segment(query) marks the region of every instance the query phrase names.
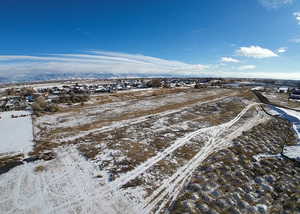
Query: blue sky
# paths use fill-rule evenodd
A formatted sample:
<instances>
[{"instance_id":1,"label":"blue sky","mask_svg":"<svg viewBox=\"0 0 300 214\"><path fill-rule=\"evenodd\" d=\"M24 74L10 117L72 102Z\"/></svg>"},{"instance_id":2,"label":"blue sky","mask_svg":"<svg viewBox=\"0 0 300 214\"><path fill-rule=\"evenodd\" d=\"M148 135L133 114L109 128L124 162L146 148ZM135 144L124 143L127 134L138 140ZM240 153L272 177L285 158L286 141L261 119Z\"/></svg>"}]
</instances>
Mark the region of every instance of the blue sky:
<instances>
[{"instance_id":1,"label":"blue sky","mask_svg":"<svg viewBox=\"0 0 300 214\"><path fill-rule=\"evenodd\" d=\"M132 73L138 74L161 75L167 74L174 75L237 77L253 77L295 79L300 79L300 2L295 0L163 0L91 0L87 1L79 0L68 1L64 0L29 0L25 1L15 0L5 0L1 2L0 13L0 76L11 76L17 74L23 74L49 72L104 72L128 75Z\"/></svg>"}]
</instances>

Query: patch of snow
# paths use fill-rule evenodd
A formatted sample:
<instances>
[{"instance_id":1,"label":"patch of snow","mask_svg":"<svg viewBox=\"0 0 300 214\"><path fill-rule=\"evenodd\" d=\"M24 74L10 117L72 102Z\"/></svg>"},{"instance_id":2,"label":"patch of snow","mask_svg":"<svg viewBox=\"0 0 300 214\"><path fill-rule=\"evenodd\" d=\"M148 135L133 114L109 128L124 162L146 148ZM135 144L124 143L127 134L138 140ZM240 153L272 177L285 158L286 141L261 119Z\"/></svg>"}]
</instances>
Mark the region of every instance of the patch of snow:
<instances>
[{"instance_id":1,"label":"patch of snow","mask_svg":"<svg viewBox=\"0 0 300 214\"><path fill-rule=\"evenodd\" d=\"M257 154L259 155L254 155L253 158L257 161L259 161L264 158L282 158L280 154L273 154L275 155L267 154Z\"/></svg>"},{"instance_id":2,"label":"patch of snow","mask_svg":"<svg viewBox=\"0 0 300 214\"><path fill-rule=\"evenodd\" d=\"M3 174L0 178L0 207L1 213L40 213L44 214L65 213L101 213L105 214L128 213L142 213L137 202L140 200L132 201L128 195L136 193L139 189L132 189L125 192L120 191L114 194L105 194L107 188L99 183L96 178L98 171L94 165L86 160L78 154L75 149L70 149L59 151L56 159L49 161L42 161L26 164L16 167L7 173ZM41 171L35 171L37 166L42 166L45 168Z\"/></svg>"},{"instance_id":3,"label":"patch of snow","mask_svg":"<svg viewBox=\"0 0 300 214\"><path fill-rule=\"evenodd\" d=\"M257 204L256 206L256 210L260 213L267 213L268 207L267 205L263 204Z\"/></svg>"},{"instance_id":4,"label":"patch of snow","mask_svg":"<svg viewBox=\"0 0 300 214\"><path fill-rule=\"evenodd\" d=\"M21 152L25 153L30 151L32 147L33 141L32 125L31 112L27 111L10 111L6 112L0 112L0 138L1 136L0 145L0 153ZM16 116L16 118L12 118L12 115Z\"/></svg>"},{"instance_id":5,"label":"patch of snow","mask_svg":"<svg viewBox=\"0 0 300 214\"><path fill-rule=\"evenodd\" d=\"M288 157L296 160L300 161L300 144L298 144L294 146L286 146L283 151L283 154Z\"/></svg>"}]
</instances>

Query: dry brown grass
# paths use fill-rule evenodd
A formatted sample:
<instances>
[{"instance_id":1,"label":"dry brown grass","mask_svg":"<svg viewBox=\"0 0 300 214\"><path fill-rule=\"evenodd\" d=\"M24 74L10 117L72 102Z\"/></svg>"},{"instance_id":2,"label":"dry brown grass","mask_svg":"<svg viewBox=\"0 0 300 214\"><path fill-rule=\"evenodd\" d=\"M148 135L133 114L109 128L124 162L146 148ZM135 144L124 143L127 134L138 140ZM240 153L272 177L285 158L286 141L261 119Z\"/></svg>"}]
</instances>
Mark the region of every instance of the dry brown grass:
<instances>
[{"instance_id":1,"label":"dry brown grass","mask_svg":"<svg viewBox=\"0 0 300 214\"><path fill-rule=\"evenodd\" d=\"M179 148L175 151L176 157L178 157L185 160L188 160L194 157L194 156L197 152L200 149L195 149L193 146L189 145L185 145Z\"/></svg>"},{"instance_id":2,"label":"dry brown grass","mask_svg":"<svg viewBox=\"0 0 300 214\"><path fill-rule=\"evenodd\" d=\"M254 101L258 99L257 98L253 93L251 90L247 89L238 89L239 93L240 93L239 97L242 97L246 99Z\"/></svg>"},{"instance_id":3,"label":"dry brown grass","mask_svg":"<svg viewBox=\"0 0 300 214\"><path fill-rule=\"evenodd\" d=\"M97 100L93 103L85 104L84 107L87 108L91 107L110 103L127 100L139 100L144 99L148 97L158 96L176 93L187 91L187 89L166 89L162 88L162 89L151 90L147 91L139 91L115 93L107 94L97 96L90 98ZM82 110L82 106L78 105L75 106L61 107L60 113L73 112L78 112Z\"/></svg>"},{"instance_id":4,"label":"dry brown grass","mask_svg":"<svg viewBox=\"0 0 300 214\"><path fill-rule=\"evenodd\" d=\"M78 149L81 153L82 155L88 159L95 159L95 158L99 153L100 155L101 149L92 144L81 144L78 148Z\"/></svg>"},{"instance_id":5,"label":"dry brown grass","mask_svg":"<svg viewBox=\"0 0 300 214\"><path fill-rule=\"evenodd\" d=\"M140 186L144 183L143 182L141 179L137 178L134 179L130 181L126 184L122 186L122 188L126 188Z\"/></svg>"},{"instance_id":6,"label":"dry brown grass","mask_svg":"<svg viewBox=\"0 0 300 214\"><path fill-rule=\"evenodd\" d=\"M19 154L17 155L10 155L2 157L0 157L0 168L3 167L5 167L7 164L15 162L20 161L24 158L24 155L23 154Z\"/></svg>"},{"instance_id":7,"label":"dry brown grass","mask_svg":"<svg viewBox=\"0 0 300 214\"><path fill-rule=\"evenodd\" d=\"M128 144L127 144L129 148L125 151L125 156L129 157L129 158L135 162L135 165L137 165L145 161L151 157L155 155L155 153L153 149L149 148L145 149L146 148L144 144L136 142L132 142Z\"/></svg>"},{"instance_id":8,"label":"dry brown grass","mask_svg":"<svg viewBox=\"0 0 300 214\"><path fill-rule=\"evenodd\" d=\"M60 144L52 142L44 141L36 141L34 146L33 151L32 150L29 154L33 156L38 156L42 154L46 151L49 151L60 146Z\"/></svg>"},{"instance_id":9,"label":"dry brown grass","mask_svg":"<svg viewBox=\"0 0 300 214\"><path fill-rule=\"evenodd\" d=\"M223 123L230 120L231 119L239 113L240 113L245 106L240 103L233 102L229 102L224 105L223 104L220 110L222 110L221 111L214 114L210 114L200 120L205 121L206 121L212 125L215 126Z\"/></svg>"},{"instance_id":10,"label":"dry brown grass","mask_svg":"<svg viewBox=\"0 0 300 214\"><path fill-rule=\"evenodd\" d=\"M112 123L113 122L117 122L119 121L131 119L148 115L156 114L167 111L181 108L195 104L199 102L204 102L223 97L224 96L228 96L232 95L232 92L226 92L215 95L194 99L185 102L169 104L153 109L147 110L140 110L132 112L126 113L120 116L114 118L95 121L89 124L86 124L70 128L70 127L66 128L62 128L54 130L51 131L51 135L56 134L54 133L59 133L71 131L77 132L78 131L86 131L92 129L99 128Z\"/></svg>"},{"instance_id":11,"label":"dry brown grass","mask_svg":"<svg viewBox=\"0 0 300 214\"><path fill-rule=\"evenodd\" d=\"M167 175L171 175L176 172L178 166L175 164L167 160L162 160L157 163L157 164L154 168L155 170L159 170L161 173L162 174Z\"/></svg>"},{"instance_id":12,"label":"dry brown grass","mask_svg":"<svg viewBox=\"0 0 300 214\"><path fill-rule=\"evenodd\" d=\"M155 137L151 143L150 144L151 146L158 150L162 150L166 148L166 146L167 148L169 144L162 138L160 137Z\"/></svg>"},{"instance_id":13,"label":"dry brown grass","mask_svg":"<svg viewBox=\"0 0 300 214\"><path fill-rule=\"evenodd\" d=\"M278 105L283 105L292 108L299 108L300 106L300 102L288 100L289 96L287 93L266 93L267 96L266 96L269 100L271 102Z\"/></svg>"},{"instance_id":14,"label":"dry brown grass","mask_svg":"<svg viewBox=\"0 0 300 214\"><path fill-rule=\"evenodd\" d=\"M250 197L246 197L253 193L258 193L262 194L262 198L267 201L270 210L274 210L279 204L279 214L284 210L296 210L296 202L299 197L299 192L296 188L300 186L297 179L300 175L299 168L292 166L293 162L272 157L257 161L253 159L253 155L260 154L269 154L270 148L274 148L277 155L280 150L280 144L284 141L285 135L289 135L290 129L288 124L282 124L282 122L272 119L246 132L241 136L234 140L234 146L210 155L198 168L194 176L191 180L193 184L200 184L201 188L207 186L209 191L211 183L218 183L217 191L222 194L218 198L229 199L234 198L232 193L241 192L245 192L241 195L241 200L245 200L251 206L255 206L261 202L259 200L261 196ZM192 213L188 208L183 201L189 200L196 204L198 200L194 196L195 193L199 195L200 199L204 199L201 196L205 190L202 191L190 189L186 189L177 200L169 213L183 213L187 212ZM214 209L219 213L233 213L230 208L215 207L217 198L212 198L211 200L201 201L202 205L205 202L210 209ZM255 179L268 177L272 175L273 181L264 180L271 186L275 189L273 190L267 190ZM196 213L200 212L197 208Z\"/></svg>"},{"instance_id":15,"label":"dry brown grass","mask_svg":"<svg viewBox=\"0 0 300 214\"><path fill-rule=\"evenodd\" d=\"M40 166L36 166L34 169L35 172L42 172L46 170L46 167L42 165L38 165Z\"/></svg>"}]
</instances>

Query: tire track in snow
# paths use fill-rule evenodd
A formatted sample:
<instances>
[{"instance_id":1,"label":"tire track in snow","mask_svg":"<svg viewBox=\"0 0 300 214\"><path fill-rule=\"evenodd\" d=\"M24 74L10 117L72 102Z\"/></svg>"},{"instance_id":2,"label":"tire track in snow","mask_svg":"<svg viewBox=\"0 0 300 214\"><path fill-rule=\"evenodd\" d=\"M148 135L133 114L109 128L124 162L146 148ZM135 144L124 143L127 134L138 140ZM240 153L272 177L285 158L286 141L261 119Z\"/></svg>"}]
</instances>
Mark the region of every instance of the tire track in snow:
<instances>
[{"instance_id":1,"label":"tire track in snow","mask_svg":"<svg viewBox=\"0 0 300 214\"><path fill-rule=\"evenodd\" d=\"M113 182L109 184L111 189L115 190L119 188L125 184L139 176L158 162L166 157L173 152L187 143L192 138L198 135L203 133L216 132L215 130L217 130L226 129L234 124L251 108L256 105L257 105L257 103L253 103L251 104L250 104L241 111L235 118L228 122L227 123L216 126L211 127L203 128L191 133L184 137L177 140L170 146L163 151L158 153L158 154L151 158L146 161L131 171L113 181Z\"/></svg>"},{"instance_id":2,"label":"tire track in snow","mask_svg":"<svg viewBox=\"0 0 300 214\"><path fill-rule=\"evenodd\" d=\"M99 189L100 191L93 189L93 185L85 182L86 174L91 171L89 165L83 166L76 164L78 157L75 157L71 151L69 154L63 157L63 163L66 167L66 174L69 175L69 182L75 185L71 188L74 194L78 196L70 198L62 196L65 200L58 206L49 206L53 208L47 210L47 213L62 213L66 210L71 209L78 207L82 210L82 213L96 213L97 211L101 213L114 213L113 207L111 203L100 193L101 189ZM95 206L91 204L98 200L101 201L101 206ZM71 196L71 193L67 192L67 196ZM77 173L72 175L72 171ZM70 190L70 186L69 188L66 190ZM76 171L73 170L76 168ZM76 190L74 193L74 189Z\"/></svg>"},{"instance_id":3,"label":"tire track in snow","mask_svg":"<svg viewBox=\"0 0 300 214\"><path fill-rule=\"evenodd\" d=\"M160 205L156 211L158 214L169 202L172 203L176 199L182 188L191 178L194 171L207 157L213 153L228 147L231 145L231 141L238 136L244 131L248 130L265 120L265 116L256 115L256 117L244 122L244 124L236 129L236 130L223 137L222 132L227 130L220 130L216 129L216 132L212 134L211 138L197 154L174 174L170 178L166 179L162 185L154 192L148 197L146 201L145 212L149 213L149 212L153 211L160 203ZM236 128L234 125L230 128Z\"/></svg>"},{"instance_id":4,"label":"tire track in snow","mask_svg":"<svg viewBox=\"0 0 300 214\"><path fill-rule=\"evenodd\" d=\"M119 191L112 195L104 195L102 192L103 188L98 184L96 180L92 179L93 175L98 172L94 166L81 157L76 149L69 148L68 150L60 150L57 158L48 162L41 161L36 163L27 163L15 168L2 176L0 182L5 188L3 192L5 192L4 196L8 199L0 203L0 213L39 213L43 214L66 213L101 213L105 214L127 213L141 213L142 208L135 204L123 195L123 191ZM41 164L45 164L46 170L38 172L34 172L35 167ZM60 174L60 179L52 179L54 174ZM13 185L10 185L11 181Z\"/></svg>"}]
</instances>

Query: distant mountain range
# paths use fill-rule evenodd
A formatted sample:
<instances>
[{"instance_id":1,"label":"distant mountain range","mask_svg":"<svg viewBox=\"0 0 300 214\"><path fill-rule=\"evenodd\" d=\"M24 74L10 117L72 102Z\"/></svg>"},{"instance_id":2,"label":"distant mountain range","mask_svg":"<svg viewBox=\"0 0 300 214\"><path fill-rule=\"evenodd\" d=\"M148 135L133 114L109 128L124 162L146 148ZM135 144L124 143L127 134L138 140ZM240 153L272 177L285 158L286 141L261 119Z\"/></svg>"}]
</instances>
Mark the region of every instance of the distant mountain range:
<instances>
[{"instance_id":1,"label":"distant mountain range","mask_svg":"<svg viewBox=\"0 0 300 214\"><path fill-rule=\"evenodd\" d=\"M81 79L104 79L127 78L220 78L216 76L197 76L177 75L179 74L173 75L169 75L163 74L165 75L156 76L149 74L124 73L120 74L108 73L86 72L68 72L64 73L60 72L47 72L46 71L35 73L31 72L19 74L12 74L8 76L0 76L0 84L11 83L24 83L50 81L60 80ZM300 81L294 80L280 80L248 78L237 78L239 79L256 81L268 83L272 85L294 87L300 88ZM227 79L233 79L231 78L224 78Z\"/></svg>"},{"instance_id":2,"label":"distant mountain range","mask_svg":"<svg viewBox=\"0 0 300 214\"><path fill-rule=\"evenodd\" d=\"M89 72L69 72L65 73L57 72L42 72L40 73L32 73L18 74L7 76L0 76L0 83L14 83L29 82L42 81L57 80L76 79L80 78L87 79L94 79L92 78L99 79L121 78L145 78L150 77L148 78L155 77L169 78L172 77L189 77L191 76L179 75L174 76L172 75L164 75L156 76L144 74L137 74L133 73L123 74L103 73Z\"/></svg>"}]
</instances>

